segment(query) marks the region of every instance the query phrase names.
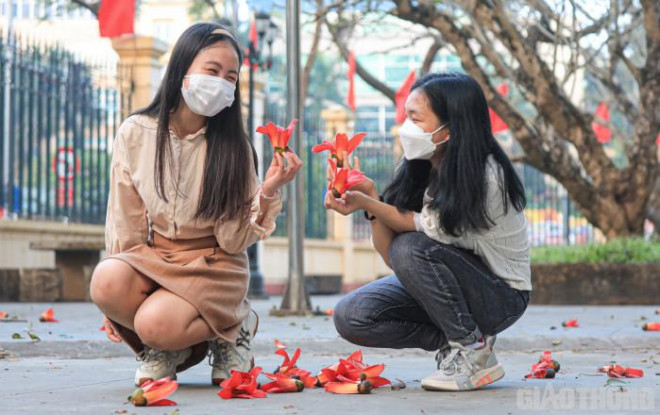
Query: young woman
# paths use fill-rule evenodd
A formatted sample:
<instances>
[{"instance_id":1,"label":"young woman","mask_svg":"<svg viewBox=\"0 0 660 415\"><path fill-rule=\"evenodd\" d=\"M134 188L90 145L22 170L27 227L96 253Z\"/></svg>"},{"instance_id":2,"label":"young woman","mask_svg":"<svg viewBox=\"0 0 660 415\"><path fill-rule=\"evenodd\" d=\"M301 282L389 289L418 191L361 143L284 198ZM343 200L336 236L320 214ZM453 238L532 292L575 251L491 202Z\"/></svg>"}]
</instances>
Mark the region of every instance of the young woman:
<instances>
[{"instance_id":1,"label":"young woman","mask_svg":"<svg viewBox=\"0 0 660 415\"><path fill-rule=\"evenodd\" d=\"M523 209L526 203L522 184L507 157L492 135L487 104L483 92L475 80L463 74L429 74L416 82L406 104L407 118L399 132L405 158L397 169L393 180L380 198L373 182L363 182L337 200L329 193L325 206L346 215L361 208L372 222L374 247L396 274L375 281L349 294L335 308L334 321L339 334L350 342L371 347L402 348L421 348L429 351L437 350L437 371L422 380L422 387L429 390L472 390L496 381L505 375L493 352L496 335L514 323L526 310L531 290L529 247Z\"/></svg>"},{"instance_id":2,"label":"young woman","mask_svg":"<svg viewBox=\"0 0 660 415\"><path fill-rule=\"evenodd\" d=\"M120 127L113 146L110 192L106 225L106 248L108 255L95 269L90 288L92 299L105 315L106 334L113 341L126 341L141 362L135 377L136 384L166 376L175 378L177 373L201 361L209 348L213 382L218 383L229 376L229 369L245 371L254 366L249 344L257 329L258 319L246 298L249 277L246 247L272 234L275 227L275 219L282 206L280 188L293 179L302 163L294 153L276 154L261 185L258 180L256 154L245 131L241 111L239 72L242 59L241 50L231 32L215 24L195 24L184 32L174 47L167 70L157 95L149 106L128 118Z\"/></svg>"}]
</instances>

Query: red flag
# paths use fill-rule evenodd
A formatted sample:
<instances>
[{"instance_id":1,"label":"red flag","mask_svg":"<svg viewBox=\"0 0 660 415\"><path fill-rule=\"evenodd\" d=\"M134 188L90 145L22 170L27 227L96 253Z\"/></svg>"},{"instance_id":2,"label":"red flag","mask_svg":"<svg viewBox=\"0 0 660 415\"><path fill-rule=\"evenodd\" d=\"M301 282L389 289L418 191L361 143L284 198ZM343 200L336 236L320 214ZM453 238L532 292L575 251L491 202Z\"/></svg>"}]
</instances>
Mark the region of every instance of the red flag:
<instances>
[{"instance_id":1,"label":"red flag","mask_svg":"<svg viewBox=\"0 0 660 415\"><path fill-rule=\"evenodd\" d=\"M253 19L251 23L249 31L248 40L253 43L254 50L258 50L258 35L256 25L256 21Z\"/></svg>"},{"instance_id":2,"label":"red flag","mask_svg":"<svg viewBox=\"0 0 660 415\"><path fill-rule=\"evenodd\" d=\"M598 142L601 143L607 143L611 141L611 131L609 127L602 125L595 121L591 125ZM610 114L608 106L604 102L600 102L597 107L594 116L595 120L598 120L602 122L610 122Z\"/></svg>"},{"instance_id":3,"label":"red flag","mask_svg":"<svg viewBox=\"0 0 660 415\"><path fill-rule=\"evenodd\" d=\"M489 116L490 114L492 133L495 134L500 133L508 130L509 128L507 124L502 120L496 112L489 108ZM497 90L500 95L507 96L509 95L509 87L507 83L501 83L497 88Z\"/></svg>"},{"instance_id":4,"label":"red flag","mask_svg":"<svg viewBox=\"0 0 660 415\"><path fill-rule=\"evenodd\" d=\"M102 0L99 9L98 14L99 28L101 37L116 37L123 34L134 34L134 25L136 0Z\"/></svg>"},{"instance_id":5,"label":"red flag","mask_svg":"<svg viewBox=\"0 0 660 415\"><path fill-rule=\"evenodd\" d=\"M395 121L398 125L404 122L406 117L405 110L405 103L413 85L416 79L416 74L414 70L412 70L402 84L395 94L396 111L395 114Z\"/></svg>"},{"instance_id":6,"label":"red flag","mask_svg":"<svg viewBox=\"0 0 660 415\"><path fill-rule=\"evenodd\" d=\"M356 65L355 56L353 52L351 51L349 56L347 76L349 81L349 84L347 96L347 105L354 111L356 110L355 95L355 79Z\"/></svg>"}]
</instances>

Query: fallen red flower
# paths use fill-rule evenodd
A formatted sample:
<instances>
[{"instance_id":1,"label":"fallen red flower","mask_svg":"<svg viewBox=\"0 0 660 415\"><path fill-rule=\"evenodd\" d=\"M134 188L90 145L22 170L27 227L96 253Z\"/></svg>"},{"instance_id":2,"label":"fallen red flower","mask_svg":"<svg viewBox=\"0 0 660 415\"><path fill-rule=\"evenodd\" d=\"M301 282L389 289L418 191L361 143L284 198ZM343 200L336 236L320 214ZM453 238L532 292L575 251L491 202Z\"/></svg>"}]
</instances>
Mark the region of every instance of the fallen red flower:
<instances>
[{"instance_id":1,"label":"fallen red flower","mask_svg":"<svg viewBox=\"0 0 660 415\"><path fill-rule=\"evenodd\" d=\"M178 387L178 383L168 377L159 380L151 381L147 381L134 391L128 398L129 401L136 406L167 406L176 405L177 403L166 398L172 394Z\"/></svg>"},{"instance_id":2,"label":"fallen red flower","mask_svg":"<svg viewBox=\"0 0 660 415\"><path fill-rule=\"evenodd\" d=\"M274 374L286 376L292 378L298 378L306 388L314 388L317 383L317 378L311 375L311 371L304 370L297 367L296 363L301 353L301 349L299 348L295 351L292 358L290 358L287 352L283 348L279 348L275 353L283 357L284 359L283 363L277 368ZM277 340L275 344L277 347Z\"/></svg>"},{"instance_id":3,"label":"fallen red flower","mask_svg":"<svg viewBox=\"0 0 660 415\"><path fill-rule=\"evenodd\" d=\"M264 398L268 395L258 388L257 378L262 371L261 367L256 366L249 372L241 372L232 370L230 378L223 381L220 385L222 389L217 395L223 399L228 399L239 398L243 399Z\"/></svg>"},{"instance_id":4,"label":"fallen red flower","mask_svg":"<svg viewBox=\"0 0 660 415\"><path fill-rule=\"evenodd\" d=\"M391 384L389 380L380 376L385 368L385 364L368 365L363 362L361 350L358 350L345 359L340 359L338 363L329 367L322 369L318 376L319 383L324 386L328 392L337 393L369 393L371 389L386 385Z\"/></svg>"},{"instance_id":5,"label":"fallen red flower","mask_svg":"<svg viewBox=\"0 0 660 415\"><path fill-rule=\"evenodd\" d=\"M50 308L43 312L39 318L40 323L41 322L59 322L59 320L54 318L54 308Z\"/></svg>"},{"instance_id":6,"label":"fallen red flower","mask_svg":"<svg viewBox=\"0 0 660 415\"><path fill-rule=\"evenodd\" d=\"M281 374L272 374L264 373L265 376L272 380L272 382L266 384L261 387L261 390L268 393L277 393L300 392L305 388L303 381L291 377L287 375Z\"/></svg>"},{"instance_id":7,"label":"fallen red flower","mask_svg":"<svg viewBox=\"0 0 660 415\"><path fill-rule=\"evenodd\" d=\"M606 365L599 368L600 372L608 374L609 377L617 378L621 378L625 377L630 378L638 378L643 377L643 370L635 368L628 367L624 367L619 365L614 364L612 365Z\"/></svg>"},{"instance_id":8,"label":"fallen red flower","mask_svg":"<svg viewBox=\"0 0 660 415\"><path fill-rule=\"evenodd\" d=\"M525 374L525 378L536 378L541 379L550 378L554 378L556 374L560 369L560 365L557 361L552 359L551 352L549 351L544 351L537 363L532 364L532 372L526 375Z\"/></svg>"},{"instance_id":9,"label":"fallen red flower","mask_svg":"<svg viewBox=\"0 0 660 415\"><path fill-rule=\"evenodd\" d=\"M8 313L2 312L0 312L0 318L4 318L8 317Z\"/></svg>"},{"instance_id":10,"label":"fallen red flower","mask_svg":"<svg viewBox=\"0 0 660 415\"><path fill-rule=\"evenodd\" d=\"M337 133L334 142L330 141L324 141L320 144L313 147L312 150L315 153L331 150L331 158L335 159L339 168L344 167L344 156L348 157L359 145L367 134L365 133L359 133L355 135L349 140L345 133Z\"/></svg>"},{"instance_id":11,"label":"fallen red flower","mask_svg":"<svg viewBox=\"0 0 660 415\"><path fill-rule=\"evenodd\" d=\"M577 318L572 320L568 320L563 322L562 325L564 327L579 327Z\"/></svg>"},{"instance_id":12,"label":"fallen red flower","mask_svg":"<svg viewBox=\"0 0 660 415\"><path fill-rule=\"evenodd\" d=\"M370 394L373 388L371 384L367 379L358 383L329 382L325 386L325 391L328 392L338 394Z\"/></svg>"},{"instance_id":13,"label":"fallen red flower","mask_svg":"<svg viewBox=\"0 0 660 415\"><path fill-rule=\"evenodd\" d=\"M287 346L276 339L274 342L275 346L279 349L286 349Z\"/></svg>"},{"instance_id":14,"label":"fallen red flower","mask_svg":"<svg viewBox=\"0 0 660 415\"><path fill-rule=\"evenodd\" d=\"M345 168L337 169L337 165L335 161L329 158L329 162L333 173L332 177L333 177L329 185L328 190L332 191L335 198L339 198L348 190L355 185L368 179L361 171L357 170Z\"/></svg>"},{"instance_id":15,"label":"fallen red flower","mask_svg":"<svg viewBox=\"0 0 660 415\"><path fill-rule=\"evenodd\" d=\"M642 327L643 330L646 331L660 331L660 322L648 322L650 323L645 323Z\"/></svg>"},{"instance_id":16,"label":"fallen red flower","mask_svg":"<svg viewBox=\"0 0 660 415\"><path fill-rule=\"evenodd\" d=\"M277 152L281 154L289 151L288 144L292 133L298 120L294 119L286 129L285 129L270 122L263 126L259 126L256 130L256 132L262 133L267 135L275 152Z\"/></svg>"}]
</instances>

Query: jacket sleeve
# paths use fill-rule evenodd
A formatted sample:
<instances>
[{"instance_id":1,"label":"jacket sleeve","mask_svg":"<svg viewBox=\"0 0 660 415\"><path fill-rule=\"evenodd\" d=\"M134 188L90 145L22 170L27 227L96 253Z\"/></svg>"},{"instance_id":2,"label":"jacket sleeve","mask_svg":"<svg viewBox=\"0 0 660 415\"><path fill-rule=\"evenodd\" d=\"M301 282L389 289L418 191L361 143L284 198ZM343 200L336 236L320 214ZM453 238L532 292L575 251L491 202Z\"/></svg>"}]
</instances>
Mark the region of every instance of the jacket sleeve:
<instances>
[{"instance_id":1,"label":"jacket sleeve","mask_svg":"<svg viewBox=\"0 0 660 415\"><path fill-rule=\"evenodd\" d=\"M148 228L145 204L136 189L132 181L126 160L124 137L121 130L114 140L110 176L110 185L106 217L105 236L106 254L111 255L125 251L139 244L146 243L148 234Z\"/></svg>"},{"instance_id":2,"label":"jacket sleeve","mask_svg":"<svg viewBox=\"0 0 660 415\"><path fill-rule=\"evenodd\" d=\"M237 218L226 220L222 217L216 221L214 228L214 233L221 249L228 253L233 254L238 253L243 251L256 242L267 238L272 234L276 227L276 218L282 208L282 197L279 190L272 200L268 200L267 206L262 206L260 198L261 192L261 185L258 178L255 173L252 178L251 188L253 196L251 200L249 215L247 219ZM265 209L264 216L258 221L260 213Z\"/></svg>"}]
</instances>

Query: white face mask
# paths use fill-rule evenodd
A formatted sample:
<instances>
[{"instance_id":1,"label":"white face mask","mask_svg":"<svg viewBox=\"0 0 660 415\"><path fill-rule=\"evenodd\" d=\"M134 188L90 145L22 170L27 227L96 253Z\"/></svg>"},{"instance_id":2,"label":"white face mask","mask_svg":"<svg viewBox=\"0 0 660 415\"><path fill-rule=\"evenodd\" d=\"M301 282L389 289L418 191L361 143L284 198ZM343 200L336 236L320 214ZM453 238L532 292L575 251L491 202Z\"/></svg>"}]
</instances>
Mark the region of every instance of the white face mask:
<instances>
[{"instance_id":1,"label":"white face mask","mask_svg":"<svg viewBox=\"0 0 660 415\"><path fill-rule=\"evenodd\" d=\"M183 98L190 109L197 114L209 117L213 117L224 109L231 106L234 100L235 84L219 77L201 74L194 74L185 76L189 80L187 89L182 86L181 90Z\"/></svg>"},{"instance_id":2,"label":"white face mask","mask_svg":"<svg viewBox=\"0 0 660 415\"><path fill-rule=\"evenodd\" d=\"M432 132L426 132L420 127L408 119L407 118L399 130L400 138L404 153L404 157L409 160L418 159L429 160L433 155L437 146L449 140L449 136L441 142L435 144L432 140L433 135L445 127L448 124L442 124L439 128Z\"/></svg>"}]
</instances>

